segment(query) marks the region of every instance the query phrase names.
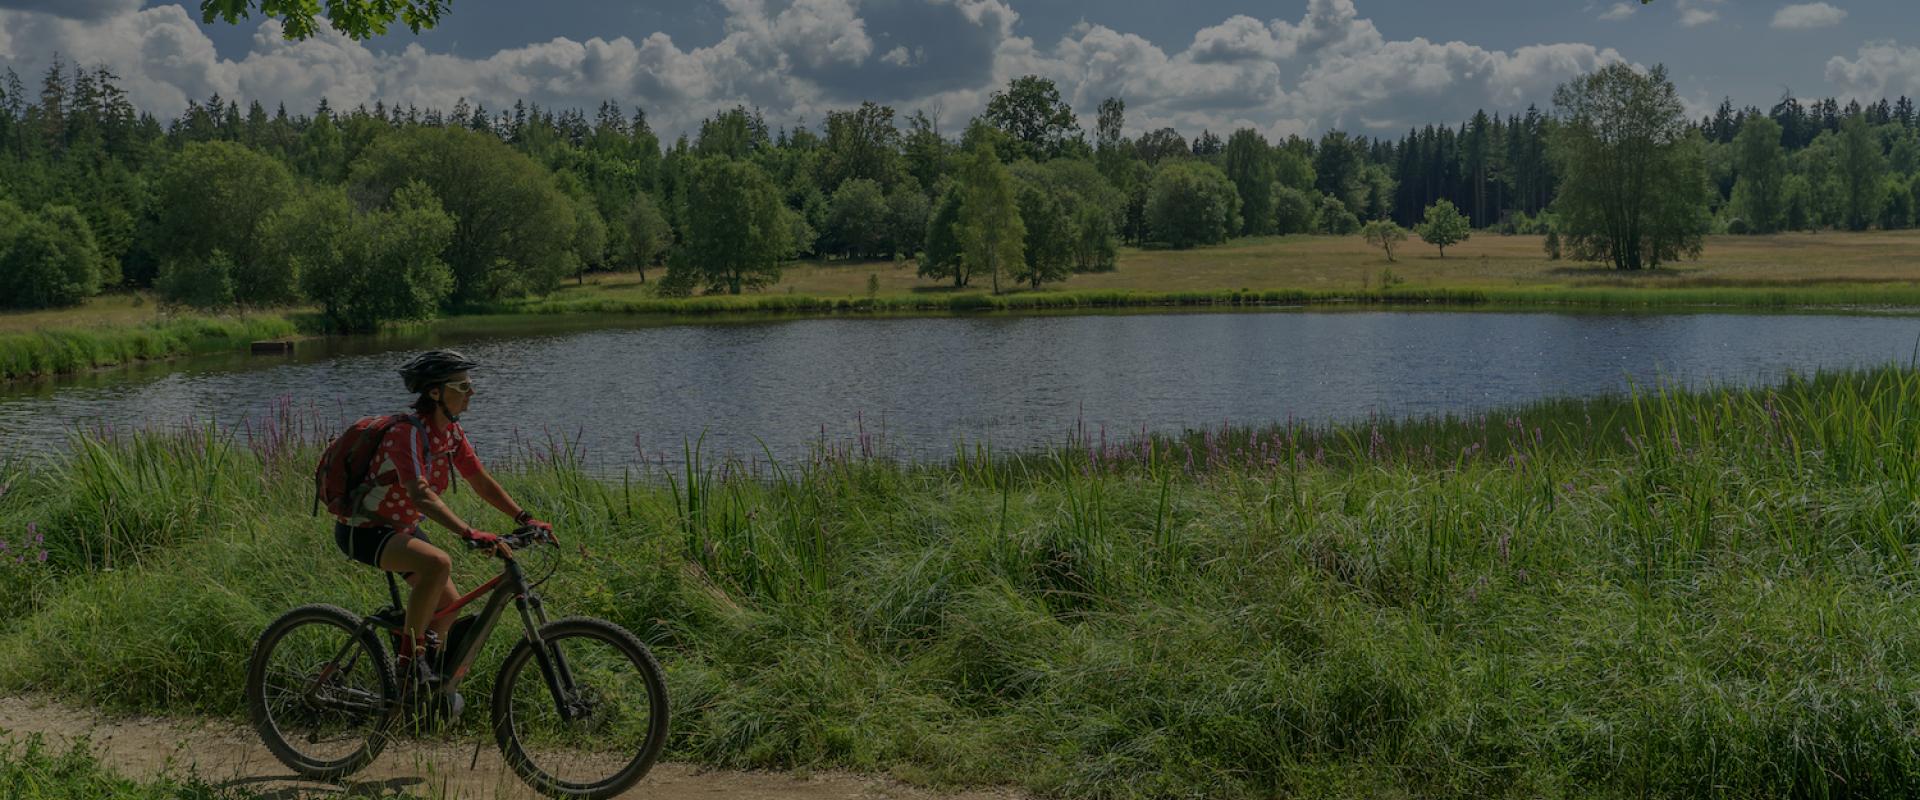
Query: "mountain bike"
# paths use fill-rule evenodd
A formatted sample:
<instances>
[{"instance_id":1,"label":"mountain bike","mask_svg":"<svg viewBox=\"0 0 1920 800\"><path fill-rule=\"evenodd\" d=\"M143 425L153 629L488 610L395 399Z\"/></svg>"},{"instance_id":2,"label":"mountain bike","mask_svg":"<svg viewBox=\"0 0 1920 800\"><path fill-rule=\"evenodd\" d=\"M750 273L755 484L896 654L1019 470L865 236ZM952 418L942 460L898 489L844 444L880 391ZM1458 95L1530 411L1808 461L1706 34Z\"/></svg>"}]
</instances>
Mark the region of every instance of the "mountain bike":
<instances>
[{"instance_id":1,"label":"mountain bike","mask_svg":"<svg viewBox=\"0 0 1920 800\"><path fill-rule=\"evenodd\" d=\"M649 650L627 630L604 620L574 617L550 621L536 589L556 571L558 547L551 535L527 526L500 537L501 574L435 613L436 621L491 593L480 613L458 619L451 629L435 672L439 681L403 687L385 638L397 645L406 613L392 572L386 575L392 604L363 618L334 605L314 604L294 608L267 626L252 650L245 689L252 724L276 759L305 779L335 782L369 765L400 732L451 724L464 709L458 691L481 649L510 605L516 610L526 632L503 660L491 694L491 730L507 765L537 792L555 798L610 798L628 789L649 771L668 735L668 701L661 669ZM545 545L549 552L546 575L530 582L515 552Z\"/></svg>"}]
</instances>

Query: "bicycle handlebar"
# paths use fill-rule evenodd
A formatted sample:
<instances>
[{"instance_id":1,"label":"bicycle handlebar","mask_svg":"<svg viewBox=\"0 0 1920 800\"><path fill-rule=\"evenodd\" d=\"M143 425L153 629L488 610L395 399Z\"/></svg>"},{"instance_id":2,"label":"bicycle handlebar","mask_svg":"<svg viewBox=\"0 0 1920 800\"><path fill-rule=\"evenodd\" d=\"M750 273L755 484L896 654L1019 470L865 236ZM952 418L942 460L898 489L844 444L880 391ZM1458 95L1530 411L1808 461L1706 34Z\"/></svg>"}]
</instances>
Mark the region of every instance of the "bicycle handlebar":
<instances>
[{"instance_id":1,"label":"bicycle handlebar","mask_svg":"<svg viewBox=\"0 0 1920 800\"><path fill-rule=\"evenodd\" d=\"M511 532L498 537L497 542L506 545L512 550L522 550L533 544L544 543L552 544L556 542L548 530L529 525L520 527ZM485 543L469 540L466 547L472 550L484 550L493 548L493 543Z\"/></svg>"}]
</instances>

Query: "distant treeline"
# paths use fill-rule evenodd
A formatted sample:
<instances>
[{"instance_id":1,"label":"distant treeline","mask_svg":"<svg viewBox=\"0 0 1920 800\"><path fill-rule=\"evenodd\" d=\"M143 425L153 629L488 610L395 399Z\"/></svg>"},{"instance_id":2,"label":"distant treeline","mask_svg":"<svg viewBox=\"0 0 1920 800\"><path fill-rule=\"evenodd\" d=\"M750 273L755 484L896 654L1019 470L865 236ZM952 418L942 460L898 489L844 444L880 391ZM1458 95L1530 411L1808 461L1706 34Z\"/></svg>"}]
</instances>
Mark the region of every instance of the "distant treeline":
<instances>
[{"instance_id":1,"label":"distant treeline","mask_svg":"<svg viewBox=\"0 0 1920 800\"><path fill-rule=\"evenodd\" d=\"M1557 227L1569 162L1553 145L1569 113L1477 114L1465 124L1414 129L1396 141L1337 132L1272 142L1253 129L1187 136L1169 127L1127 137L1122 99L1101 102L1094 130L1085 132L1050 80L1029 76L1012 80L965 130L951 136L920 111L904 117L875 102L829 113L817 126L776 127L751 108L718 111L693 134L663 143L643 113L605 101L591 114L518 102L506 110L460 102L450 109L320 106L306 114L213 96L165 122L132 106L113 73L55 63L31 91L11 69L0 82L0 307L63 306L112 287L154 288L166 302L208 308L315 303L336 326L357 329L444 309L549 291L571 275L665 264L661 293L738 292L777 281L781 262L797 257L916 258L922 275L962 286L1004 279L1033 286L1112 266L1119 243L1187 248L1245 235L1358 232L1366 219L1414 226L1436 202L1455 205L1473 228L1545 233ZM1914 104L1905 98L1866 105L1784 100L1769 111L1730 105L1695 123L1679 120L1708 188L1698 233L1911 226L1915 220L1914 172L1920 159Z\"/></svg>"}]
</instances>

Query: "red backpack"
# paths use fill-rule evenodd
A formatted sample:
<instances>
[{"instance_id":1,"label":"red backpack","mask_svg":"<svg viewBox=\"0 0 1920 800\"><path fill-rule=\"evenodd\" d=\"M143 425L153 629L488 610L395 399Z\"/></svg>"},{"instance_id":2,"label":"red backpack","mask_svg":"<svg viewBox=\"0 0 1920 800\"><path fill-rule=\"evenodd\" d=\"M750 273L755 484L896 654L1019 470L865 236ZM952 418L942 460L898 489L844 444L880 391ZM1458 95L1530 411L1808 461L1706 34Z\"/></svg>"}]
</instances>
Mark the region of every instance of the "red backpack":
<instances>
[{"instance_id":1,"label":"red backpack","mask_svg":"<svg viewBox=\"0 0 1920 800\"><path fill-rule=\"evenodd\" d=\"M397 424L421 425L422 421L412 414L396 414L363 418L353 423L324 450L315 473L315 515L321 506L339 517L351 518L373 484L366 481L366 474L381 443L390 429Z\"/></svg>"}]
</instances>

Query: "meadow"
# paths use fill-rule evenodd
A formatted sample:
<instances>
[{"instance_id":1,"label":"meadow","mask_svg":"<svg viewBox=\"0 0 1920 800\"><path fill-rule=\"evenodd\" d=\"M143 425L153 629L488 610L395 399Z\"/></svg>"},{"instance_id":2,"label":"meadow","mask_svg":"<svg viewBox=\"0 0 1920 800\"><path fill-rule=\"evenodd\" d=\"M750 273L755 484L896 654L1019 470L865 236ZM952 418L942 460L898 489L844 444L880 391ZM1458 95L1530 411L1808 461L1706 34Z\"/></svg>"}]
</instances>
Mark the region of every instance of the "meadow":
<instances>
[{"instance_id":1,"label":"meadow","mask_svg":"<svg viewBox=\"0 0 1920 800\"><path fill-rule=\"evenodd\" d=\"M702 316L729 313L796 314L913 314L1135 307L1271 305L1665 308L1673 309L1920 308L1920 231L1795 233L1762 237L1710 236L1702 259L1626 275L1597 265L1547 260L1540 236L1504 236L1482 231L1443 258L1416 240L1402 244L1393 263L1358 237L1299 236L1239 238L1223 245L1182 251L1124 248L1114 272L1081 274L1037 290L1008 285L1002 295L988 294L986 280L977 279L964 290L918 276L913 262L806 261L789 264L779 284L738 296L657 297L659 269L651 271L652 283L633 273L598 273L546 295L462 308L457 316L606 313ZM312 335L321 325L313 309L295 308L234 315L180 314L161 308L145 293L93 297L78 308L0 314L0 380L83 371L137 361L242 347L250 340Z\"/></svg>"},{"instance_id":2,"label":"meadow","mask_svg":"<svg viewBox=\"0 0 1920 800\"><path fill-rule=\"evenodd\" d=\"M566 544L547 594L562 612L609 617L642 635L666 664L676 720L667 758L725 767L855 769L933 785L1010 785L1061 798L1334 796L1441 797L1911 796L1920 791L1920 596L1913 563L1920 546L1920 371L1892 368L1798 379L1776 388L1638 392L1630 396L1546 402L1473 417L1377 421L1347 426L1230 427L1124 441L1081 430L1036 453L961 447L943 464L898 464L876 450L823 447L801 464L710 462L690 447L686 466L592 478L560 442L524 449L499 470L520 500L557 524ZM370 611L384 584L336 551L307 497L318 428L290 411L246 429L78 435L66 456L1 465L0 686L109 709L240 718L242 663L257 632L287 607L319 600ZM458 583L471 587L489 568L478 557L456 556ZM470 518L499 524L464 490L451 499ZM480 697L504 648L496 643L476 670Z\"/></svg>"}]
</instances>

